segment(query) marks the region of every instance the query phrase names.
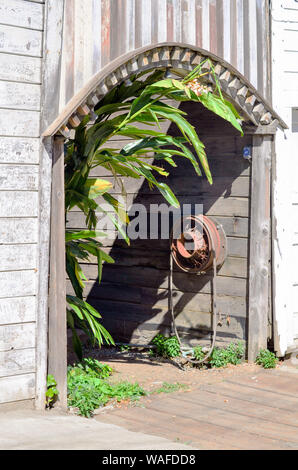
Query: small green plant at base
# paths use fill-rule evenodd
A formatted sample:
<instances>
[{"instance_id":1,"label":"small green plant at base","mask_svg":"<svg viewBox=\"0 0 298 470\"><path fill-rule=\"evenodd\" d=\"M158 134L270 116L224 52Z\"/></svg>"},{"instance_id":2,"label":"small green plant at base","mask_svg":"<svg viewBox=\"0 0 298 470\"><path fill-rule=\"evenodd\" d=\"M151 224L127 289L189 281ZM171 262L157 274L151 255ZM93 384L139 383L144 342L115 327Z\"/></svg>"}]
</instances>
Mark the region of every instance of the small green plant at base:
<instances>
[{"instance_id":1,"label":"small green plant at base","mask_svg":"<svg viewBox=\"0 0 298 470\"><path fill-rule=\"evenodd\" d=\"M271 352L267 349L261 349L256 359L255 363L262 366L266 369L271 368L275 368L278 361L278 359L273 352Z\"/></svg>"},{"instance_id":2,"label":"small green plant at base","mask_svg":"<svg viewBox=\"0 0 298 470\"><path fill-rule=\"evenodd\" d=\"M211 366L217 368L224 367L230 364L236 365L240 363L244 355L244 346L239 342L237 343L231 343L225 348L221 348L215 347L212 352L210 356L209 362Z\"/></svg>"},{"instance_id":3,"label":"small green plant at base","mask_svg":"<svg viewBox=\"0 0 298 470\"><path fill-rule=\"evenodd\" d=\"M200 361L205 357L206 353L204 353L203 348L203 347L199 345L200 346L196 346L193 350L193 356L195 360Z\"/></svg>"},{"instance_id":4,"label":"small green plant at base","mask_svg":"<svg viewBox=\"0 0 298 470\"><path fill-rule=\"evenodd\" d=\"M68 368L68 405L78 409L79 414L86 417L92 416L94 410L107 404L112 398L119 402L125 400L136 401L142 396L146 395L145 391L136 383L131 383L125 381L113 384L108 382L108 378L112 372L112 368L105 364L102 364L97 360L89 358L80 363Z\"/></svg>"},{"instance_id":5,"label":"small green plant at base","mask_svg":"<svg viewBox=\"0 0 298 470\"><path fill-rule=\"evenodd\" d=\"M72 372L72 374L78 374L76 375L84 374L95 377L100 378L106 378L112 375L113 371L112 367L102 363L96 359L90 358L84 358L81 362L74 364L70 369Z\"/></svg>"},{"instance_id":6,"label":"small green plant at base","mask_svg":"<svg viewBox=\"0 0 298 470\"><path fill-rule=\"evenodd\" d=\"M164 336L164 335L160 333L153 338L152 342L156 347L156 354L164 357L171 358L180 356L181 352L180 345L178 340L176 336L172 336L168 338Z\"/></svg>"},{"instance_id":7,"label":"small green plant at base","mask_svg":"<svg viewBox=\"0 0 298 470\"><path fill-rule=\"evenodd\" d=\"M57 388L57 383L53 375L51 374L50 373L47 377L47 382L46 401L46 405L51 408L57 400L58 398L59 392Z\"/></svg>"},{"instance_id":8,"label":"small green plant at base","mask_svg":"<svg viewBox=\"0 0 298 470\"><path fill-rule=\"evenodd\" d=\"M184 389L188 387L187 384L177 383L173 383L173 384L165 382L164 381L162 385L160 388L156 389L152 392L153 394L166 393L172 393L182 389Z\"/></svg>"}]
</instances>

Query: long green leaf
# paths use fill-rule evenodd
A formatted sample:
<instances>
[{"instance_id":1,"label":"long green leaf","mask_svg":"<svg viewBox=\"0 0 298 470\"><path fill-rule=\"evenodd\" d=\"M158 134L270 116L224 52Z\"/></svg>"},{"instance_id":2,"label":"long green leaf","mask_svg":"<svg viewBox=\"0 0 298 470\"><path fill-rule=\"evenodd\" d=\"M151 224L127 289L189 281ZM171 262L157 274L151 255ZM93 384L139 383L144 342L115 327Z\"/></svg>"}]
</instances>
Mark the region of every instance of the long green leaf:
<instances>
[{"instance_id":1,"label":"long green leaf","mask_svg":"<svg viewBox=\"0 0 298 470\"><path fill-rule=\"evenodd\" d=\"M106 214L108 218L112 221L115 227L129 246L130 242L129 237L128 237L126 232L123 228L121 223L119 223L117 219L111 214L103 209L103 208L99 206L98 209L100 211Z\"/></svg>"},{"instance_id":2,"label":"long green leaf","mask_svg":"<svg viewBox=\"0 0 298 470\"><path fill-rule=\"evenodd\" d=\"M68 231L67 229L65 236L66 242L72 240L82 239L87 238L102 237L106 237L107 235L106 233L98 231L89 230L73 231Z\"/></svg>"},{"instance_id":3,"label":"long green leaf","mask_svg":"<svg viewBox=\"0 0 298 470\"><path fill-rule=\"evenodd\" d=\"M85 183L83 189L84 194L90 199L94 199L101 195L102 195L112 188L112 183L108 181L102 179L96 178L89 178Z\"/></svg>"},{"instance_id":4,"label":"long green leaf","mask_svg":"<svg viewBox=\"0 0 298 470\"><path fill-rule=\"evenodd\" d=\"M184 117L180 115L175 113L165 112L158 107L154 106L154 110L156 114L161 115L165 117L176 124L179 128L183 134L187 136L195 149L204 171L210 184L212 184L212 177L209 166L206 154L204 148L204 144L200 140L194 128Z\"/></svg>"},{"instance_id":5,"label":"long green leaf","mask_svg":"<svg viewBox=\"0 0 298 470\"><path fill-rule=\"evenodd\" d=\"M243 131L241 126L238 121L236 116L239 116L236 110L234 112L231 103L229 106L223 101L218 97L211 93L202 93L197 99L208 109L229 122L243 135Z\"/></svg>"}]
</instances>

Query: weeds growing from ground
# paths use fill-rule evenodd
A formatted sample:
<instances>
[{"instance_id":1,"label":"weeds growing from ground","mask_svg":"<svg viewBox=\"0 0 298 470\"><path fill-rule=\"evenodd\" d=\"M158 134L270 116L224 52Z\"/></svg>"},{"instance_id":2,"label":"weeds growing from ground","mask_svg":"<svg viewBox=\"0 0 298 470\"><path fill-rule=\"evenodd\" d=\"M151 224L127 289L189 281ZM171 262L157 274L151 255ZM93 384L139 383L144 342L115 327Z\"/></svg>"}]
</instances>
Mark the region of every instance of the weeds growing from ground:
<instances>
[{"instance_id":1,"label":"weeds growing from ground","mask_svg":"<svg viewBox=\"0 0 298 470\"><path fill-rule=\"evenodd\" d=\"M271 352L267 349L261 349L256 359L256 364L261 365L262 367L266 369L271 368L275 368L278 361L278 360L273 352Z\"/></svg>"},{"instance_id":2,"label":"weeds growing from ground","mask_svg":"<svg viewBox=\"0 0 298 470\"><path fill-rule=\"evenodd\" d=\"M237 343L231 343L225 348L221 348L215 347L210 355L209 362L212 367L218 368L227 366L229 364L235 365L240 364L241 360L244 356L244 346L239 342Z\"/></svg>"},{"instance_id":3,"label":"weeds growing from ground","mask_svg":"<svg viewBox=\"0 0 298 470\"><path fill-rule=\"evenodd\" d=\"M119 402L126 400L133 402L137 401L143 396L148 395L138 383L131 383L127 381L121 381L117 383L112 383L108 381L113 371L111 367L92 358L86 358L81 362L68 367L68 406L78 409L78 414L87 417L91 417L95 409L105 406L108 402L113 401ZM150 394L171 393L182 389L187 388L187 384L163 382L162 386L150 392Z\"/></svg>"},{"instance_id":4,"label":"weeds growing from ground","mask_svg":"<svg viewBox=\"0 0 298 470\"><path fill-rule=\"evenodd\" d=\"M46 406L51 408L58 398L59 392L57 388L57 383L53 375L51 374L50 373L47 377L47 390L45 396L46 394Z\"/></svg>"},{"instance_id":5,"label":"weeds growing from ground","mask_svg":"<svg viewBox=\"0 0 298 470\"><path fill-rule=\"evenodd\" d=\"M92 358L84 358L82 361L74 365L72 369L73 373L78 375L83 374L103 379L108 377L112 375L113 371L112 367L111 367L106 364L104 364L97 360Z\"/></svg>"},{"instance_id":6,"label":"weeds growing from ground","mask_svg":"<svg viewBox=\"0 0 298 470\"><path fill-rule=\"evenodd\" d=\"M79 363L68 367L68 406L73 407L78 409L78 414L87 417L92 416L94 410L105 405L111 400L115 400L119 402L125 400L136 401L142 396L146 395L145 390L136 383L132 383L125 381L113 384L108 381L108 377L112 374L112 368L106 364L102 364L95 359L88 358Z\"/></svg>"},{"instance_id":7,"label":"weeds growing from ground","mask_svg":"<svg viewBox=\"0 0 298 470\"><path fill-rule=\"evenodd\" d=\"M236 365L239 364L244 356L244 347L240 342L236 343L231 343L225 348L215 347L212 352L206 364L212 367L224 367L230 364ZM156 350L151 353L152 356L156 355L169 358L173 358L181 356L181 348L177 336L166 337L162 334L157 334L151 343L156 346ZM193 358L198 361L202 360L206 354L204 351L202 346L198 345L192 351Z\"/></svg>"},{"instance_id":8,"label":"weeds growing from ground","mask_svg":"<svg viewBox=\"0 0 298 470\"><path fill-rule=\"evenodd\" d=\"M156 346L156 354L160 356L168 358L172 358L177 357L181 355L181 351L179 342L176 336L172 336L168 338L164 336L164 335L160 333L160 334L156 335L154 339L152 340L152 344Z\"/></svg>"},{"instance_id":9,"label":"weeds growing from ground","mask_svg":"<svg viewBox=\"0 0 298 470\"><path fill-rule=\"evenodd\" d=\"M203 350L203 347L199 345L193 349L193 356L195 360L200 361L203 359L206 354Z\"/></svg>"}]
</instances>

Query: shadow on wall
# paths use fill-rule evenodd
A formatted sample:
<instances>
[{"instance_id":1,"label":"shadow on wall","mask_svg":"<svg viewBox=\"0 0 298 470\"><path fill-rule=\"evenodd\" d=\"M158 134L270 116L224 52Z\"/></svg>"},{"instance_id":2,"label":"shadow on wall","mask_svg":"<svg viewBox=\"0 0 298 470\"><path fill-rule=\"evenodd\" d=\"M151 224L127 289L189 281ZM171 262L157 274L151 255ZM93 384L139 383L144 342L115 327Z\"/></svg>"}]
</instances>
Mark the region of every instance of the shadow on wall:
<instances>
[{"instance_id":1,"label":"shadow on wall","mask_svg":"<svg viewBox=\"0 0 298 470\"><path fill-rule=\"evenodd\" d=\"M191 204L192 213L196 204L203 204L204 213L215 217L223 226L228 240L228 258L220 270L217 283L219 320L217 337L219 342L229 342L236 339L247 340L247 332L248 262L250 163L241 156L243 147L251 144L251 136L242 137L231 125L199 105L191 103L183 103L180 108L188 113L188 118L195 127L201 140L205 143L208 158L214 182L211 187L205 177L198 177L189 162L176 159L177 167L169 167L170 175L164 179L179 199L180 204ZM142 344L147 343L159 332L170 333L171 319L169 308L169 240L159 239L131 240L130 247L121 239L105 241L106 248L115 261L115 265L104 265L103 278L100 286L96 281L96 266L91 264L84 268L89 280L85 292L87 301L99 310L103 317L103 323L117 341L138 343ZM198 338L201 344L209 344L212 330L212 274L198 275L184 273L174 265L173 282L173 293L174 309L178 330L184 341L190 344L197 344ZM140 184L139 180L129 180L126 184L128 199L147 207L151 204L166 204L165 200L157 190L150 191L147 182ZM173 135L180 135L172 124L169 133ZM114 194L120 193L118 185L114 190ZM119 147L124 143L118 142Z\"/></svg>"}]
</instances>

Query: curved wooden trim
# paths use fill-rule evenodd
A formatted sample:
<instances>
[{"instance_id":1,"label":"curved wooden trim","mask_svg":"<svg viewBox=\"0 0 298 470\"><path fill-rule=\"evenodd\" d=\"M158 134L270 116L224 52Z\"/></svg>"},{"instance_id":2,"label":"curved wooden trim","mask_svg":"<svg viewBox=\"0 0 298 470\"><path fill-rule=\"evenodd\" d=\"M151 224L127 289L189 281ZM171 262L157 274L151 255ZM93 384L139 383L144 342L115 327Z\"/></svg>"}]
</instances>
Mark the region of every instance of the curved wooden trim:
<instances>
[{"instance_id":1,"label":"curved wooden trim","mask_svg":"<svg viewBox=\"0 0 298 470\"><path fill-rule=\"evenodd\" d=\"M43 132L42 136L50 136L59 132L67 137L69 129L77 127L85 115L90 113L101 98L111 89L137 72L159 68L172 67L191 70L203 60L208 57L213 61L218 79L224 92L229 98L255 126L260 125L268 125L277 120L278 124L283 128L287 128L286 124L275 112L270 105L245 78L231 65L222 59L203 49L186 44L174 43L162 43L158 44L142 47L114 60L92 77L89 81L68 103L56 119Z\"/></svg>"}]
</instances>

